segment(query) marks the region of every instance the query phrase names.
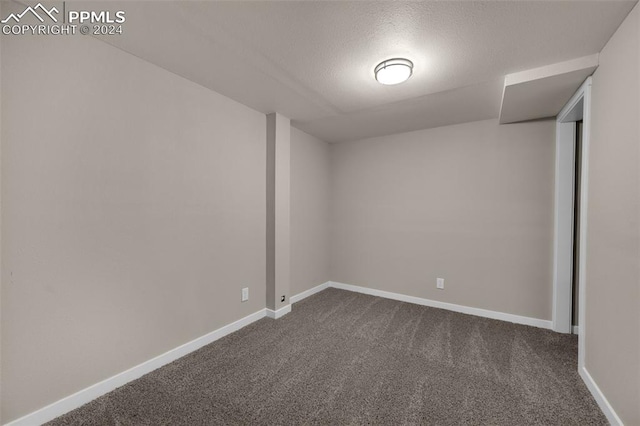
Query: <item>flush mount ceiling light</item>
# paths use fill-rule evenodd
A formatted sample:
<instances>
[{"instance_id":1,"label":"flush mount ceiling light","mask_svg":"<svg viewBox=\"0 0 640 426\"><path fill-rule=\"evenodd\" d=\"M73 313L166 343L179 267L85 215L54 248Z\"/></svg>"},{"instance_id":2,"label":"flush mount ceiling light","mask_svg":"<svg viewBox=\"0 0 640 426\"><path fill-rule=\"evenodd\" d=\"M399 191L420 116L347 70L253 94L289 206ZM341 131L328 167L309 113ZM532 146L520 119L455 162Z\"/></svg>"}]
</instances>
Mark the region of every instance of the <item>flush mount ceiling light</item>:
<instances>
[{"instance_id":1,"label":"flush mount ceiling light","mask_svg":"<svg viewBox=\"0 0 640 426\"><path fill-rule=\"evenodd\" d=\"M401 58L395 58L386 60L377 65L374 72L376 80L382 84L387 85L393 85L401 83L407 80L412 74L413 64L410 60Z\"/></svg>"}]
</instances>

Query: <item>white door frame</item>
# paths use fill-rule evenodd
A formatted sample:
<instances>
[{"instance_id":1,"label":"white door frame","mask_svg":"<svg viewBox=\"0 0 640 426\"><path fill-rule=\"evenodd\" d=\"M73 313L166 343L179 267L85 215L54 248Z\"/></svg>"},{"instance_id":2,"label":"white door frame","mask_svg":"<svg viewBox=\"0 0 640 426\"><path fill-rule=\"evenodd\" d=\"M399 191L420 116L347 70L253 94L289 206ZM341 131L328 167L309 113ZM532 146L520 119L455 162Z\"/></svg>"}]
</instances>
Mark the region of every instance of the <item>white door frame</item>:
<instances>
[{"instance_id":1,"label":"white door frame","mask_svg":"<svg viewBox=\"0 0 640 426\"><path fill-rule=\"evenodd\" d=\"M580 197L579 204L580 210L578 283L579 299L578 303L579 315L578 333L579 337L578 366L581 369L584 365L585 346L586 276L587 224L588 178L591 108L591 88L592 80L589 76L557 116L556 139L556 163L554 235L553 302L553 331L571 333L572 270L573 258L573 220L575 164L575 135L576 121L582 119L583 123L581 154Z\"/></svg>"},{"instance_id":2,"label":"white door frame","mask_svg":"<svg viewBox=\"0 0 640 426\"><path fill-rule=\"evenodd\" d=\"M554 277L553 308L553 330L562 333L572 333L572 314L573 246L575 161L575 146L576 122L563 122L558 118L556 125L555 170L554 235L554 265L553 269Z\"/></svg>"}]
</instances>

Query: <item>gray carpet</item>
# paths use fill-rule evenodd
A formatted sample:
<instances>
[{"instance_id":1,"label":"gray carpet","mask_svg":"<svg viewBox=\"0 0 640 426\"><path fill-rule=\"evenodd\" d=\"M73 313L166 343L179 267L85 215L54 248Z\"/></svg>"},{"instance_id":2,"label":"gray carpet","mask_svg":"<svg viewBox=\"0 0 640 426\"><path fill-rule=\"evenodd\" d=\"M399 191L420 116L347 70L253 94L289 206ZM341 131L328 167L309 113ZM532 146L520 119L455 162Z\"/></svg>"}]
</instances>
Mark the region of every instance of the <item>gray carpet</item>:
<instances>
[{"instance_id":1,"label":"gray carpet","mask_svg":"<svg viewBox=\"0 0 640 426\"><path fill-rule=\"evenodd\" d=\"M279 320L263 319L116 390L49 423L53 425L243 425L342 424L525 425L575 425L608 424L577 373L577 338L541 329L471 316L334 289L328 289L294 305L292 312Z\"/></svg>"}]
</instances>

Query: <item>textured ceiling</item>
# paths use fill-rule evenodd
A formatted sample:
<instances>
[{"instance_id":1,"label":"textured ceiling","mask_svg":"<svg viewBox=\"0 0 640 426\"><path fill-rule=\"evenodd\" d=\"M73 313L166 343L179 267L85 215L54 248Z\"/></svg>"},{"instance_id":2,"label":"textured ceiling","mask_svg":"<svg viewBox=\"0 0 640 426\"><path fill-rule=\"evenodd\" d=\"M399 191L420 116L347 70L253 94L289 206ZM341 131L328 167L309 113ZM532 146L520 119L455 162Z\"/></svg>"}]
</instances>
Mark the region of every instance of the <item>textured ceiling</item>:
<instances>
[{"instance_id":1,"label":"textured ceiling","mask_svg":"<svg viewBox=\"0 0 640 426\"><path fill-rule=\"evenodd\" d=\"M636 1L561 1L326 2L322 1L281 2L211 2L173 1L169 2L124 2L119 4L127 13L125 35L102 38L106 42L265 113L277 111L291 118L295 126L329 142L336 142L495 117L499 114L503 77L508 74L599 52L633 6ZM395 86L382 86L373 79L373 69L378 62L392 57L407 57L415 63L414 74L406 83ZM105 7L113 9L115 2L108 2Z\"/></svg>"}]
</instances>

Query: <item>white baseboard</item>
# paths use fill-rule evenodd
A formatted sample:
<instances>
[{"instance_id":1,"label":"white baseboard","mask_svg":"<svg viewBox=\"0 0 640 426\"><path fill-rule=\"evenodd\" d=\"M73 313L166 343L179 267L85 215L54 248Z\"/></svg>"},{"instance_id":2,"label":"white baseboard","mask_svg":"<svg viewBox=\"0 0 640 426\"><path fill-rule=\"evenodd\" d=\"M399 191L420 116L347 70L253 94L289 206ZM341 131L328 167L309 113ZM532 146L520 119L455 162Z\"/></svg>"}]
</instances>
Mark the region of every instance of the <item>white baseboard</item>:
<instances>
[{"instance_id":1,"label":"white baseboard","mask_svg":"<svg viewBox=\"0 0 640 426\"><path fill-rule=\"evenodd\" d=\"M277 319L282 317L288 313L291 312L291 304L289 304L277 310L266 309L266 316L273 319Z\"/></svg>"},{"instance_id":2,"label":"white baseboard","mask_svg":"<svg viewBox=\"0 0 640 426\"><path fill-rule=\"evenodd\" d=\"M290 297L290 301L292 304L300 301L321 291L329 287L330 283L329 281L319 285L300 293Z\"/></svg>"},{"instance_id":3,"label":"white baseboard","mask_svg":"<svg viewBox=\"0 0 640 426\"><path fill-rule=\"evenodd\" d=\"M457 312L505 321L548 329L552 329L552 321L544 320L465 306L416 297L358 286L329 281L290 298L291 302L294 303L319 292L329 287L366 294L426 306L440 308ZM624 426L620 418L619 418L610 404L585 367L581 367L578 372L592 395L612 426ZM579 334L579 326L572 326L573 334Z\"/></svg>"},{"instance_id":4,"label":"white baseboard","mask_svg":"<svg viewBox=\"0 0 640 426\"><path fill-rule=\"evenodd\" d=\"M607 419L612 426L623 426L623 423L614 410L592 377L584 366L578 369L578 370L581 377Z\"/></svg>"},{"instance_id":5,"label":"white baseboard","mask_svg":"<svg viewBox=\"0 0 640 426\"><path fill-rule=\"evenodd\" d=\"M329 287L361 293L406 302L426 306L444 309L456 312L483 317L547 329L552 329L552 321L522 316L500 312L443 302L412 296L405 295L386 291L351 285L335 282L330 282Z\"/></svg>"},{"instance_id":6,"label":"white baseboard","mask_svg":"<svg viewBox=\"0 0 640 426\"><path fill-rule=\"evenodd\" d=\"M182 345L107 379L86 388L7 424L4 426L30 426L43 424L79 407L117 388L192 352L248 325L266 316L267 309L263 309Z\"/></svg>"},{"instance_id":7,"label":"white baseboard","mask_svg":"<svg viewBox=\"0 0 640 426\"><path fill-rule=\"evenodd\" d=\"M43 424L79 407L119 387L223 337L265 317L277 319L291 312L291 303L277 310L263 309L205 335L193 340L132 368L84 389L49 405L6 424L5 426L29 426ZM363 287L329 281L291 297L290 302L295 303L330 287L426 306L440 308L457 312L543 328L551 329L551 321L532 318L443 302ZM585 368L578 371L602 410L613 426L623 424Z\"/></svg>"}]
</instances>

